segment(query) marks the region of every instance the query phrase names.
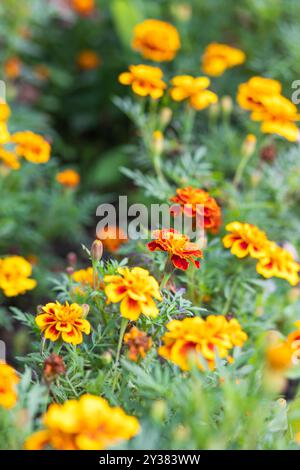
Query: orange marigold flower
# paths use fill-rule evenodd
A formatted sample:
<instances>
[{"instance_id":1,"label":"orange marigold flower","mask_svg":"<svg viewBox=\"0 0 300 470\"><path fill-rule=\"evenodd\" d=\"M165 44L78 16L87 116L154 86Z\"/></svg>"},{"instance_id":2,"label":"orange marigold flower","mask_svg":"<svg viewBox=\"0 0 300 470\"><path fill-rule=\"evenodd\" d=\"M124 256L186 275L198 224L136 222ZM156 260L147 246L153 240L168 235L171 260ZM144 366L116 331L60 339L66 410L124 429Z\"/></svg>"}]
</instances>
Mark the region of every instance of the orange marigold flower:
<instances>
[{"instance_id":1,"label":"orange marigold flower","mask_svg":"<svg viewBox=\"0 0 300 470\"><path fill-rule=\"evenodd\" d=\"M264 256L266 248L268 241L266 234L255 226L251 224L245 223L236 222L232 222L225 227L227 231L232 232L223 238L223 244L225 248L231 248L231 253L235 255L240 258L243 258L247 256L250 256L254 258L260 258Z\"/></svg>"},{"instance_id":2,"label":"orange marigold flower","mask_svg":"<svg viewBox=\"0 0 300 470\"><path fill-rule=\"evenodd\" d=\"M151 251L163 251L168 252L173 265L177 268L183 270L187 270L191 261L198 269L200 266L200 262L194 258L202 258L202 252L197 244L191 242L188 236L180 233L174 229L163 229L161 230L155 230L153 233L154 240L148 243L148 249Z\"/></svg>"},{"instance_id":3,"label":"orange marigold flower","mask_svg":"<svg viewBox=\"0 0 300 470\"><path fill-rule=\"evenodd\" d=\"M202 68L205 73L211 76L219 76L223 74L225 70L244 63L246 58L245 53L239 49L229 46L225 44L215 43L210 43L206 48L203 55L202 60Z\"/></svg>"},{"instance_id":4,"label":"orange marigold flower","mask_svg":"<svg viewBox=\"0 0 300 470\"><path fill-rule=\"evenodd\" d=\"M214 234L218 232L222 222L221 217L221 209L214 198L209 195L209 193L202 189L195 188L188 186L189 187L181 188L176 190L176 195L170 198L171 201L181 206L181 210L186 216L194 218L198 215L203 219L204 228ZM172 211L176 216L176 211Z\"/></svg>"},{"instance_id":5,"label":"orange marigold flower","mask_svg":"<svg viewBox=\"0 0 300 470\"><path fill-rule=\"evenodd\" d=\"M102 243L105 249L106 249L112 253L116 252L120 247L122 244L127 243L128 240L124 232L121 228L117 227L106 227L101 230L97 231L97 237Z\"/></svg>"},{"instance_id":6,"label":"orange marigold flower","mask_svg":"<svg viewBox=\"0 0 300 470\"><path fill-rule=\"evenodd\" d=\"M266 355L267 359L267 363L270 368L277 371L282 371L287 369L291 367L292 363L292 349L285 341L281 341L277 343L270 345L267 349Z\"/></svg>"},{"instance_id":7,"label":"orange marigold flower","mask_svg":"<svg viewBox=\"0 0 300 470\"><path fill-rule=\"evenodd\" d=\"M56 175L56 178L57 182L63 186L70 188L74 188L78 186L80 182L80 177L79 173L72 169L67 169L60 172Z\"/></svg>"},{"instance_id":8,"label":"orange marigold flower","mask_svg":"<svg viewBox=\"0 0 300 470\"><path fill-rule=\"evenodd\" d=\"M7 409L14 407L17 401L17 397L16 386L19 382L19 378L15 370L10 366L4 362L0 361L0 407L3 407Z\"/></svg>"},{"instance_id":9,"label":"orange marigold flower","mask_svg":"<svg viewBox=\"0 0 300 470\"><path fill-rule=\"evenodd\" d=\"M280 82L272 79L256 76L254 76L245 83L240 84L238 88L237 100L239 105L244 109L250 111L258 111L264 108L262 100L265 96L272 96L280 94L282 88Z\"/></svg>"},{"instance_id":10,"label":"orange marigold flower","mask_svg":"<svg viewBox=\"0 0 300 470\"><path fill-rule=\"evenodd\" d=\"M210 315L205 320L199 317L190 318L186 318L182 320L173 320L167 324L168 332L162 337L163 345L159 348L158 353L163 357L178 365L183 370L189 370L194 362L201 371L205 369L201 361L201 357L205 359L211 371L215 368L215 356L216 352L221 359L233 360L229 355L229 351L236 346L241 347L247 339L247 335L241 328L239 322L235 319L228 320L223 316Z\"/></svg>"},{"instance_id":11,"label":"orange marigold flower","mask_svg":"<svg viewBox=\"0 0 300 470\"><path fill-rule=\"evenodd\" d=\"M295 364L299 364L300 356L300 321L295 321L295 325L298 329L294 331L289 334L287 338L287 342L289 345L292 351L292 363Z\"/></svg>"},{"instance_id":12,"label":"orange marigold flower","mask_svg":"<svg viewBox=\"0 0 300 470\"><path fill-rule=\"evenodd\" d=\"M79 54L77 58L77 63L80 68L84 70L92 70L97 68L101 63L101 62L100 58L98 54L92 50L88 49L84 50L82 50Z\"/></svg>"},{"instance_id":13,"label":"orange marigold flower","mask_svg":"<svg viewBox=\"0 0 300 470\"><path fill-rule=\"evenodd\" d=\"M27 291L35 288L37 284L35 280L30 278L32 271L32 267L30 263L21 256L8 256L8 257L0 259L0 288L3 292L5 296L9 297L13 297L18 295L23 294Z\"/></svg>"},{"instance_id":14,"label":"orange marigold flower","mask_svg":"<svg viewBox=\"0 0 300 470\"><path fill-rule=\"evenodd\" d=\"M21 64L22 66L21 60L17 57L12 57L5 61L4 66L4 72L7 78L11 80L13 80L17 79L20 75L21 69Z\"/></svg>"},{"instance_id":15,"label":"orange marigold flower","mask_svg":"<svg viewBox=\"0 0 300 470\"><path fill-rule=\"evenodd\" d=\"M139 432L139 424L137 419L132 416L128 416L120 407L111 407L105 399L101 397L85 394L77 400L69 400L62 404L51 404L43 417L44 429L33 434L26 441L24 446L26 450L40 450L46 447L58 450L101 450L109 448L124 440L129 440Z\"/></svg>"},{"instance_id":16,"label":"orange marigold flower","mask_svg":"<svg viewBox=\"0 0 300 470\"><path fill-rule=\"evenodd\" d=\"M166 22L154 19L148 19L134 27L134 37L132 43L133 48L141 53L144 58L159 62L172 60L175 56L181 45L180 42L180 38L177 29L172 25Z\"/></svg>"},{"instance_id":17,"label":"orange marigold flower","mask_svg":"<svg viewBox=\"0 0 300 470\"><path fill-rule=\"evenodd\" d=\"M119 75L119 82L124 85L131 85L133 92L140 96L144 97L149 96L153 99L158 99L163 96L164 91L166 87L166 83L162 80L163 76L163 72L160 68L142 64L140 65L131 65L129 68L129 72L124 72Z\"/></svg>"},{"instance_id":18,"label":"orange marigold flower","mask_svg":"<svg viewBox=\"0 0 300 470\"><path fill-rule=\"evenodd\" d=\"M197 110L202 110L206 108L212 104L217 103L218 99L217 95L211 91L207 89L210 84L210 79L206 77L197 77L195 78L189 75L181 75L173 78L171 82L173 86L170 90L170 95L174 101L180 101L187 100L192 107Z\"/></svg>"},{"instance_id":19,"label":"orange marigold flower","mask_svg":"<svg viewBox=\"0 0 300 470\"><path fill-rule=\"evenodd\" d=\"M3 145L9 143L10 139L10 134L8 130L8 128L6 122L1 122L0 120L0 145Z\"/></svg>"},{"instance_id":20,"label":"orange marigold flower","mask_svg":"<svg viewBox=\"0 0 300 470\"><path fill-rule=\"evenodd\" d=\"M274 242L268 242L264 249L264 255L260 258L256 268L257 272L266 278L276 277L281 278L287 280L290 284L294 286L298 284L299 278L300 264L294 261L292 254L288 251L284 249L279 246Z\"/></svg>"},{"instance_id":21,"label":"orange marigold flower","mask_svg":"<svg viewBox=\"0 0 300 470\"><path fill-rule=\"evenodd\" d=\"M82 269L75 271L72 275L72 279L77 283L83 284L84 285L88 285L92 287L93 287L93 268L91 267L86 268L88 269Z\"/></svg>"},{"instance_id":22,"label":"orange marigold flower","mask_svg":"<svg viewBox=\"0 0 300 470\"><path fill-rule=\"evenodd\" d=\"M124 335L124 343L129 347L129 351L128 355L131 361L137 362L139 358L145 358L147 353L152 346L152 341L151 337L148 337L145 332L141 331L135 327L132 327L129 332Z\"/></svg>"},{"instance_id":23,"label":"orange marigold flower","mask_svg":"<svg viewBox=\"0 0 300 470\"><path fill-rule=\"evenodd\" d=\"M30 131L26 131L22 132L18 132L12 135L12 142L16 144L16 154L23 157L27 160L33 163L46 163L50 158L50 154L51 148L49 143L41 136Z\"/></svg>"},{"instance_id":24,"label":"orange marigold flower","mask_svg":"<svg viewBox=\"0 0 300 470\"><path fill-rule=\"evenodd\" d=\"M4 164L7 167L14 170L17 170L21 167L20 162L17 156L12 152L8 151L1 147L0 148L0 163Z\"/></svg>"},{"instance_id":25,"label":"orange marigold flower","mask_svg":"<svg viewBox=\"0 0 300 470\"><path fill-rule=\"evenodd\" d=\"M108 284L104 290L108 300L108 302L116 303L121 302L120 307L120 312L123 317L133 321L137 321L141 314L151 318L155 318L159 312L157 307L153 298L160 301L162 298L159 290L159 286L155 278L149 274L148 270L138 267L130 269L126 267L117 269L118 275L106 275L104 278L104 282Z\"/></svg>"},{"instance_id":26,"label":"orange marigold flower","mask_svg":"<svg viewBox=\"0 0 300 470\"><path fill-rule=\"evenodd\" d=\"M95 7L95 1L93 0L71 0L71 4L74 10L81 15L86 16L90 15L93 11Z\"/></svg>"},{"instance_id":27,"label":"orange marigold flower","mask_svg":"<svg viewBox=\"0 0 300 470\"><path fill-rule=\"evenodd\" d=\"M45 338L54 341L61 340L74 345L82 344L83 338L82 333L90 334L91 328L90 323L84 318L86 313L82 306L75 303L70 304L67 302L63 305L58 302L54 303L50 302L41 308L41 313L36 316L36 323L44 335Z\"/></svg>"}]
</instances>

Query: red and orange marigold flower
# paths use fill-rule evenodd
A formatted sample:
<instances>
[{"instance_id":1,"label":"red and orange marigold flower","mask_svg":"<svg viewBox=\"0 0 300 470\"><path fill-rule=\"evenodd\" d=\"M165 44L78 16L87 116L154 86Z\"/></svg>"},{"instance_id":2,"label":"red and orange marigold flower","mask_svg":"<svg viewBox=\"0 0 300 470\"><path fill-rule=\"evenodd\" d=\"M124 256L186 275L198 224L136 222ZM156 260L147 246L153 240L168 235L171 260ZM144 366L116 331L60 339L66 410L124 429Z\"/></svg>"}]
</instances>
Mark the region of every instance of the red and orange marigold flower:
<instances>
[{"instance_id":1,"label":"red and orange marigold flower","mask_svg":"<svg viewBox=\"0 0 300 470\"><path fill-rule=\"evenodd\" d=\"M223 316L210 315L205 320L199 317L187 318L180 320L173 320L167 324L167 331L163 337L163 345L159 348L158 353L163 357L178 365L183 370L189 370L195 363L200 370L205 370L205 361L212 371L215 367L216 352L219 358L226 359L230 362L233 361L228 352L236 346L241 347L247 339L247 335L241 328L239 322L235 319L228 320Z\"/></svg>"},{"instance_id":2,"label":"red and orange marigold flower","mask_svg":"<svg viewBox=\"0 0 300 470\"><path fill-rule=\"evenodd\" d=\"M36 432L29 437L25 443L25 450L41 450L45 448L59 450L102 450L113 446L122 441L132 439L139 431L139 424L137 419L132 416L128 416L120 407L110 407L109 403L103 398L97 396L86 394L75 400L69 400L62 404L51 404L43 417L44 429Z\"/></svg>"},{"instance_id":3,"label":"red and orange marigold flower","mask_svg":"<svg viewBox=\"0 0 300 470\"><path fill-rule=\"evenodd\" d=\"M300 264L294 261L292 254L288 251L279 246L274 242L270 242L266 245L264 254L259 260L256 267L257 272L266 278L276 277L287 280L292 286L298 285L299 281Z\"/></svg>"},{"instance_id":4,"label":"red and orange marigold flower","mask_svg":"<svg viewBox=\"0 0 300 470\"><path fill-rule=\"evenodd\" d=\"M139 51L144 58L159 62L172 60L175 56L180 47L180 38L178 32L174 26L166 22L154 19L148 19L134 27L134 37L132 42L132 46L135 50Z\"/></svg>"},{"instance_id":5,"label":"red and orange marigold flower","mask_svg":"<svg viewBox=\"0 0 300 470\"><path fill-rule=\"evenodd\" d=\"M169 254L171 262L173 263L174 267L183 270L187 270L191 261L198 269L200 267L200 263L196 258L202 258L202 252L197 244L191 242L188 236L180 233L174 229L163 229L161 230L155 230L153 233L154 240L148 243L148 249L151 251L164 251Z\"/></svg>"},{"instance_id":6,"label":"red and orange marigold flower","mask_svg":"<svg viewBox=\"0 0 300 470\"><path fill-rule=\"evenodd\" d=\"M266 234L255 226L251 224L245 223L236 222L232 222L226 226L226 230L230 233L223 238L223 243L226 248L231 248L231 253L240 258L245 258L246 256L250 256L254 258L260 258L265 255L265 251L266 245L268 241Z\"/></svg>"},{"instance_id":7,"label":"red and orange marigold flower","mask_svg":"<svg viewBox=\"0 0 300 470\"><path fill-rule=\"evenodd\" d=\"M86 312L83 307L75 303L69 304L68 302L63 305L58 302L55 303L51 302L42 307L40 312L36 317L36 323L42 332L45 338L54 341L60 340L75 345L81 344L83 340L83 335L81 333L90 334L91 328L90 323L85 318Z\"/></svg>"},{"instance_id":8,"label":"red and orange marigold flower","mask_svg":"<svg viewBox=\"0 0 300 470\"><path fill-rule=\"evenodd\" d=\"M119 75L119 82L124 85L130 85L134 93L140 96L144 97L149 96L153 99L158 99L162 97L166 88L166 84L163 80L163 73L160 68L147 65L133 65L129 66L129 72L124 72Z\"/></svg>"},{"instance_id":9,"label":"red and orange marigold flower","mask_svg":"<svg viewBox=\"0 0 300 470\"><path fill-rule=\"evenodd\" d=\"M206 48L203 55L202 60L202 68L205 73L211 76L220 76L229 68L240 65L244 63L246 57L244 52L239 49L225 44L217 43L210 43Z\"/></svg>"},{"instance_id":10,"label":"red and orange marigold flower","mask_svg":"<svg viewBox=\"0 0 300 470\"><path fill-rule=\"evenodd\" d=\"M152 339L144 332L133 326L124 336L124 343L129 347L128 355L129 359L135 362L137 362L139 358L144 359L147 353L152 346Z\"/></svg>"},{"instance_id":11,"label":"red and orange marigold flower","mask_svg":"<svg viewBox=\"0 0 300 470\"><path fill-rule=\"evenodd\" d=\"M17 401L17 394L16 387L19 381L19 378L15 370L10 366L4 362L0 361L0 407L3 407L7 409L14 407Z\"/></svg>"},{"instance_id":12,"label":"red and orange marigold flower","mask_svg":"<svg viewBox=\"0 0 300 470\"><path fill-rule=\"evenodd\" d=\"M210 84L210 79L206 77L193 77L189 75L181 75L173 78L171 82L173 86L170 90L170 95L174 101L182 101L187 100L191 107L197 110L202 110L215 103L218 101L217 95L211 91L207 89Z\"/></svg>"},{"instance_id":13,"label":"red and orange marigold flower","mask_svg":"<svg viewBox=\"0 0 300 470\"><path fill-rule=\"evenodd\" d=\"M127 267L117 269L118 275L107 275L104 277L104 281L107 285L104 290L108 300L108 302L117 303L121 302L120 305L120 310L121 316L130 320L137 321L141 314L151 318L155 318L159 312L155 302L153 299L160 301L162 298L159 290L159 286L155 278L149 274L147 270L139 267L135 267L131 269Z\"/></svg>"},{"instance_id":14,"label":"red and orange marigold flower","mask_svg":"<svg viewBox=\"0 0 300 470\"><path fill-rule=\"evenodd\" d=\"M171 201L180 205L182 211L186 216L194 218L198 216L201 223L203 222L204 229L209 231L214 234L218 232L222 221L221 209L214 198L208 194L209 193L202 189L194 188L190 186L183 188L176 189L176 195L170 198ZM176 215L176 209L171 211Z\"/></svg>"}]
</instances>

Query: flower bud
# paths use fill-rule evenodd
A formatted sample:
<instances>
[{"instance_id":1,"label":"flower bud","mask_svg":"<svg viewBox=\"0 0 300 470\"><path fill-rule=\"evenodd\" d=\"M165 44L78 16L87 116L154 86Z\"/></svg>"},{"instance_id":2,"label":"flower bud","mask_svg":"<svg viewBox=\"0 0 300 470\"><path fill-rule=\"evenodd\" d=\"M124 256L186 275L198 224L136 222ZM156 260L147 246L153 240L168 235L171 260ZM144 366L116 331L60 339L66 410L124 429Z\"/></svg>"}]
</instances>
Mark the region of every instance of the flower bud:
<instances>
[{"instance_id":1,"label":"flower bud","mask_svg":"<svg viewBox=\"0 0 300 470\"><path fill-rule=\"evenodd\" d=\"M106 351L102 354L101 354L100 358L102 363L104 364L102 365L108 365L112 363L112 355L110 351Z\"/></svg>"},{"instance_id":2,"label":"flower bud","mask_svg":"<svg viewBox=\"0 0 300 470\"><path fill-rule=\"evenodd\" d=\"M101 241L97 239L93 242L91 249L91 253L92 261L94 261L96 262L101 260L103 253L103 245Z\"/></svg>"},{"instance_id":3,"label":"flower bud","mask_svg":"<svg viewBox=\"0 0 300 470\"><path fill-rule=\"evenodd\" d=\"M67 254L67 259L69 266L75 267L74 266L76 265L77 261L77 257L76 253L72 252L71 252Z\"/></svg>"},{"instance_id":4,"label":"flower bud","mask_svg":"<svg viewBox=\"0 0 300 470\"><path fill-rule=\"evenodd\" d=\"M81 307L83 311L83 317L86 318L89 312L90 308L88 304L82 304Z\"/></svg>"},{"instance_id":5,"label":"flower bud","mask_svg":"<svg viewBox=\"0 0 300 470\"><path fill-rule=\"evenodd\" d=\"M256 142L257 140L254 134L248 134L245 139L242 145L242 154L247 156L251 156L254 152L256 147Z\"/></svg>"},{"instance_id":6,"label":"flower bud","mask_svg":"<svg viewBox=\"0 0 300 470\"><path fill-rule=\"evenodd\" d=\"M221 106L222 110L225 115L229 115L232 113L233 107L233 102L231 97L226 95L221 98Z\"/></svg>"},{"instance_id":7,"label":"flower bud","mask_svg":"<svg viewBox=\"0 0 300 470\"><path fill-rule=\"evenodd\" d=\"M167 107L163 107L161 111L160 117L160 121L162 126L165 127L169 124L172 118L172 113L173 115L171 108Z\"/></svg>"},{"instance_id":8,"label":"flower bud","mask_svg":"<svg viewBox=\"0 0 300 470\"><path fill-rule=\"evenodd\" d=\"M164 144L164 138L162 132L158 130L157 130L153 132L153 146L155 153L159 153L158 154L162 153Z\"/></svg>"},{"instance_id":9,"label":"flower bud","mask_svg":"<svg viewBox=\"0 0 300 470\"><path fill-rule=\"evenodd\" d=\"M151 415L153 419L157 422L161 422L166 418L167 412L167 405L165 400L159 399L154 402L151 409Z\"/></svg>"}]
</instances>

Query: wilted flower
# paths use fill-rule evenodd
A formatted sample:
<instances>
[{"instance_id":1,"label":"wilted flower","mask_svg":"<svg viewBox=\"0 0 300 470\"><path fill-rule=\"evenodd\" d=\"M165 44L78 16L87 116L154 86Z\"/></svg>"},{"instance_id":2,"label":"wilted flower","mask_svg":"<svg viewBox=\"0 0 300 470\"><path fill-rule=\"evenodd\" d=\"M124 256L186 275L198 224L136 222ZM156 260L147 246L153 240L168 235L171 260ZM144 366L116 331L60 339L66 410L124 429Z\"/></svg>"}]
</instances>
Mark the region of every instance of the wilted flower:
<instances>
[{"instance_id":1,"label":"wilted flower","mask_svg":"<svg viewBox=\"0 0 300 470\"><path fill-rule=\"evenodd\" d=\"M15 133L11 136L11 140L16 146L15 152L19 156L23 157L27 160L33 163L46 163L50 158L50 154L51 148L49 143L41 136L30 131L23 131Z\"/></svg>"},{"instance_id":2,"label":"wilted flower","mask_svg":"<svg viewBox=\"0 0 300 470\"><path fill-rule=\"evenodd\" d=\"M225 226L227 231L232 232L223 238L223 244L225 248L231 248L231 253L235 255L240 258L243 258L247 256L250 256L254 258L259 258L265 255L265 251L268 240L266 234L255 226L251 224L245 223L236 222L232 222Z\"/></svg>"},{"instance_id":3,"label":"wilted flower","mask_svg":"<svg viewBox=\"0 0 300 470\"><path fill-rule=\"evenodd\" d=\"M162 80L163 76L163 72L160 68L147 65L131 65L129 68L129 72L124 72L119 75L119 82L124 85L130 85L134 93L140 96L144 97L149 96L153 99L158 99L163 96L164 91L166 87L166 83Z\"/></svg>"},{"instance_id":4,"label":"wilted flower","mask_svg":"<svg viewBox=\"0 0 300 470\"><path fill-rule=\"evenodd\" d=\"M46 381L50 382L55 379L60 375L61 375L65 374L66 370L66 368L63 359L58 355L54 353L53 353L45 359L44 364L43 374Z\"/></svg>"},{"instance_id":5,"label":"wilted flower","mask_svg":"<svg viewBox=\"0 0 300 470\"><path fill-rule=\"evenodd\" d=\"M180 188L176 190L176 195L170 198L171 201L181 206L181 210L186 216L194 218L198 215L203 223L204 229L214 233L218 232L222 221L221 218L221 209L214 198L209 195L209 193L202 189L194 188L189 186L184 188ZM176 215L176 210L171 211Z\"/></svg>"},{"instance_id":6,"label":"wilted flower","mask_svg":"<svg viewBox=\"0 0 300 470\"><path fill-rule=\"evenodd\" d=\"M27 291L35 288L37 284L35 280L30 278L32 271L32 267L30 263L21 256L8 256L8 257L0 259L0 288L3 292L5 296L9 297L13 297L18 295L23 294Z\"/></svg>"},{"instance_id":7,"label":"wilted flower","mask_svg":"<svg viewBox=\"0 0 300 470\"><path fill-rule=\"evenodd\" d=\"M206 77L193 77L189 75L181 75L173 78L171 82L173 86L170 90L170 95L174 101L180 101L187 100L192 107L197 110L201 110L206 108L212 104L216 103L218 99L217 95L211 91L207 89L210 84L210 79Z\"/></svg>"},{"instance_id":8,"label":"wilted flower","mask_svg":"<svg viewBox=\"0 0 300 470\"><path fill-rule=\"evenodd\" d=\"M136 362L140 358L145 358L148 351L152 345L152 341L151 337L148 337L146 333L140 330L135 327L132 327L129 332L124 335L124 343L128 346L129 350L128 355L131 360Z\"/></svg>"},{"instance_id":9,"label":"wilted flower","mask_svg":"<svg viewBox=\"0 0 300 470\"><path fill-rule=\"evenodd\" d=\"M180 47L180 38L176 28L172 25L166 22L154 19L148 19L134 27L134 37L132 43L133 48L141 53L144 58L159 62L172 60Z\"/></svg>"},{"instance_id":10,"label":"wilted flower","mask_svg":"<svg viewBox=\"0 0 300 470\"><path fill-rule=\"evenodd\" d=\"M186 318L182 320L173 320L167 324L168 331L162 338L163 344L158 351L161 356L176 364L183 370L190 370L193 361L201 371L205 369L201 361L201 357L205 359L210 369L215 369L216 352L219 358L231 361L232 359L229 355L229 351L236 346L241 347L247 339L247 335L241 328L239 322L235 319L228 320L223 316L210 315L205 320L199 317L190 318Z\"/></svg>"},{"instance_id":11,"label":"wilted flower","mask_svg":"<svg viewBox=\"0 0 300 470\"><path fill-rule=\"evenodd\" d=\"M90 334L91 327L89 322L85 318L85 312L82 306L75 303L70 304L67 302L63 305L58 302L54 303L49 303L42 307L39 314L36 317L36 323L42 332L45 338L54 341L60 340L75 345L81 344L83 340L82 333Z\"/></svg>"},{"instance_id":12,"label":"wilted flower","mask_svg":"<svg viewBox=\"0 0 300 470\"><path fill-rule=\"evenodd\" d=\"M100 58L98 54L92 50L88 49L80 51L80 52L77 57L77 63L80 68L84 70L92 70L97 68L101 63L101 62Z\"/></svg>"},{"instance_id":13,"label":"wilted flower","mask_svg":"<svg viewBox=\"0 0 300 470\"><path fill-rule=\"evenodd\" d=\"M219 76L223 74L225 70L244 63L246 58L244 52L237 48L229 46L225 44L215 43L210 43L206 48L203 55L202 60L202 68L205 73L211 76Z\"/></svg>"},{"instance_id":14,"label":"wilted flower","mask_svg":"<svg viewBox=\"0 0 300 470\"><path fill-rule=\"evenodd\" d=\"M57 173L56 178L57 182L63 186L70 188L75 188L79 185L80 181L80 177L79 173L72 169L67 169Z\"/></svg>"},{"instance_id":15,"label":"wilted flower","mask_svg":"<svg viewBox=\"0 0 300 470\"><path fill-rule=\"evenodd\" d=\"M126 415L124 411L118 407L111 407L105 399L101 397L85 394L77 400L69 400L62 404L51 404L43 418L45 429L37 432L30 436L25 443L25 450L40 450L46 447L58 450L102 450L110 447L121 441L130 439L139 432L139 425L138 420L134 417Z\"/></svg>"},{"instance_id":16,"label":"wilted flower","mask_svg":"<svg viewBox=\"0 0 300 470\"><path fill-rule=\"evenodd\" d=\"M141 314L151 318L155 318L159 312L157 307L153 298L157 300L162 300L158 284L155 278L149 274L149 272L143 268L137 267L130 269L126 267L121 269L121 267L117 270L119 275L106 275L104 278L104 282L108 284L104 290L109 302L116 303L121 302L120 307L120 312L123 317L134 321L138 320Z\"/></svg>"},{"instance_id":17,"label":"wilted flower","mask_svg":"<svg viewBox=\"0 0 300 470\"><path fill-rule=\"evenodd\" d=\"M9 409L15 406L17 399L16 385L18 384L19 378L15 370L10 366L4 362L0 361L0 406L5 407L3 408Z\"/></svg>"}]
</instances>

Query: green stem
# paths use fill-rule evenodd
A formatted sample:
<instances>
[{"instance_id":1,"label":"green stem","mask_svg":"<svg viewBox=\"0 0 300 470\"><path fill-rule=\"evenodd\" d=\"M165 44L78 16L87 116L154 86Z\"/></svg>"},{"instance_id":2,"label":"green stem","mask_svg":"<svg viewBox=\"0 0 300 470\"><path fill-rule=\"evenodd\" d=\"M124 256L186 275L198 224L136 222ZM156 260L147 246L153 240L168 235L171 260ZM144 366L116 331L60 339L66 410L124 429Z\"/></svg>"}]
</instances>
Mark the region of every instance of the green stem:
<instances>
[{"instance_id":1,"label":"green stem","mask_svg":"<svg viewBox=\"0 0 300 470\"><path fill-rule=\"evenodd\" d=\"M253 153L247 154L246 152L240 161L240 162L237 168L234 178L233 183L234 187L237 187L239 184L241 180L245 169L251 158L252 154Z\"/></svg>"},{"instance_id":2,"label":"green stem","mask_svg":"<svg viewBox=\"0 0 300 470\"><path fill-rule=\"evenodd\" d=\"M226 315L229 311L230 306L234 296L236 290L240 279L239 275L238 277L237 275L235 279L233 282L230 294L229 295L222 311L222 315Z\"/></svg>"},{"instance_id":3,"label":"green stem","mask_svg":"<svg viewBox=\"0 0 300 470\"><path fill-rule=\"evenodd\" d=\"M164 274L160 283L160 290L164 289L166 286L173 272L174 268L172 263L169 257L168 257L165 264L164 270Z\"/></svg>"},{"instance_id":4,"label":"green stem","mask_svg":"<svg viewBox=\"0 0 300 470\"><path fill-rule=\"evenodd\" d=\"M196 113L195 109L193 108L188 104L186 110L187 108L186 114L186 118L184 122L183 137L183 143L187 146L190 144L193 130Z\"/></svg>"},{"instance_id":5,"label":"green stem","mask_svg":"<svg viewBox=\"0 0 300 470\"><path fill-rule=\"evenodd\" d=\"M118 374L118 368L120 356L122 345L123 339L128 323L128 319L124 318L122 318L121 323L118 343L116 356L114 368L114 374L113 378L112 391L114 391L117 384Z\"/></svg>"}]
</instances>

